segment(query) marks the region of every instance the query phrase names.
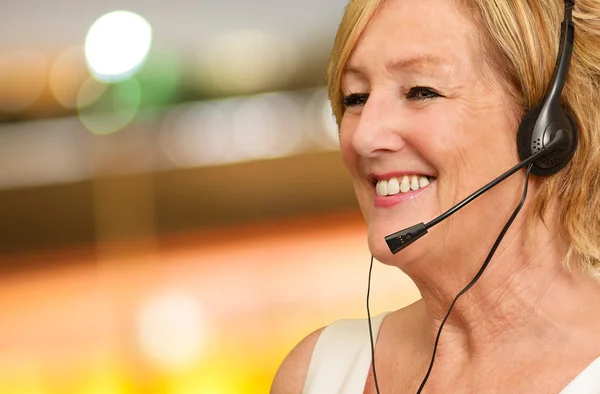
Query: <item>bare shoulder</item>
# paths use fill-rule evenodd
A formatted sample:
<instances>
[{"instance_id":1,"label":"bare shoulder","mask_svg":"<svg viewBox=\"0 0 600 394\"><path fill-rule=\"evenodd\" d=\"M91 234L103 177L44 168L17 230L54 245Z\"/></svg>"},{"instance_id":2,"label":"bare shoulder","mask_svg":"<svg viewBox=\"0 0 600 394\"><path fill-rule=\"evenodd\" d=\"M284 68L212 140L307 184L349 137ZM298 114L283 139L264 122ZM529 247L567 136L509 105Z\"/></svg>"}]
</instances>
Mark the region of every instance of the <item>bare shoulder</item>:
<instances>
[{"instance_id":1,"label":"bare shoulder","mask_svg":"<svg viewBox=\"0 0 600 394\"><path fill-rule=\"evenodd\" d=\"M295 346L283 361L276 374L271 389L271 394L301 394L302 392L312 354L318 339L324 327L311 333Z\"/></svg>"}]
</instances>

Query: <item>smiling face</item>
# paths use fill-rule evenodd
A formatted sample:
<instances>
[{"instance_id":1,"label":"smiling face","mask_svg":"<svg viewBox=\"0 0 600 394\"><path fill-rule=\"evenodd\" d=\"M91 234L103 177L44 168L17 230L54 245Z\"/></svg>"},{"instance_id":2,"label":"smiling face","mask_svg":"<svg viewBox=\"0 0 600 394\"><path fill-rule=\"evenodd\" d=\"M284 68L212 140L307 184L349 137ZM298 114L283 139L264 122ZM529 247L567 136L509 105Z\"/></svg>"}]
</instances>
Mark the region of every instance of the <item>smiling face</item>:
<instances>
[{"instance_id":1,"label":"smiling face","mask_svg":"<svg viewBox=\"0 0 600 394\"><path fill-rule=\"evenodd\" d=\"M517 162L515 135L518 124L518 110L494 78L494 72L483 70L484 61L478 58L477 28L457 7L452 0L386 0L363 32L344 68L342 83L344 111L340 127L340 136L343 159L352 176L356 195L369 227L369 246L375 257L385 263L403 266L424 258L446 259L453 256L463 258L481 241L489 249L487 239L493 239L518 200L523 177L513 177L431 230L428 235L396 255L391 254L384 240L385 236L418 223L429 221L505 171ZM489 232L488 238L480 237Z\"/></svg>"}]
</instances>

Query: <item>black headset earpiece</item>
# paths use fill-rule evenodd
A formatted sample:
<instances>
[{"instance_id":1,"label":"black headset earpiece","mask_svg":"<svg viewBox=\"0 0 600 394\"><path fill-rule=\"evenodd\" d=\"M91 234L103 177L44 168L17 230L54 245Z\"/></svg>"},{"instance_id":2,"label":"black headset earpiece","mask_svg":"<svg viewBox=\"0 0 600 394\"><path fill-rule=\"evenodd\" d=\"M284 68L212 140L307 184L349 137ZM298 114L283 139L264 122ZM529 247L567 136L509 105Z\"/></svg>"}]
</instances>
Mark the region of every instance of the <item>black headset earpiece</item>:
<instances>
[{"instance_id":1,"label":"black headset earpiece","mask_svg":"<svg viewBox=\"0 0 600 394\"><path fill-rule=\"evenodd\" d=\"M561 33L559 50L554 74L543 101L529 110L524 116L520 125L517 136L518 152L521 160L525 160L549 144L554 138L558 130L563 130L569 138L564 139L564 146L549 153L534 162L531 173L538 176L549 176L556 173L566 166L574 155L578 142L576 125L572 118L562 108L560 98L567 76L573 50L574 34L574 28L572 20L572 9L574 5L574 1L565 0L565 14Z\"/></svg>"}]
</instances>

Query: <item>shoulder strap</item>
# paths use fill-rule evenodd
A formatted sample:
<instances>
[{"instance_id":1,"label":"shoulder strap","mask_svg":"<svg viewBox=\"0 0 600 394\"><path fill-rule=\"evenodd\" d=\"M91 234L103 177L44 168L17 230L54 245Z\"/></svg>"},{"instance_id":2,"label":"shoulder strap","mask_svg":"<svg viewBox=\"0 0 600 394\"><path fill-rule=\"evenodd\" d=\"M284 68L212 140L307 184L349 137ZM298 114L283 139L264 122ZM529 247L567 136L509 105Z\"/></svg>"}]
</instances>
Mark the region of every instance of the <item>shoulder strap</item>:
<instances>
[{"instance_id":1,"label":"shoulder strap","mask_svg":"<svg viewBox=\"0 0 600 394\"><path fill-rule=\"evenodd\" d=\"M334 322L323 330L315 346L310 362L304 387L303 394L358 394L363 392L371 362L371 352L368 325L367 319L348 319ZM387 313L372 317L372 323L374 342L376 341L382 322Z\"/></svg>"}]
</instances>

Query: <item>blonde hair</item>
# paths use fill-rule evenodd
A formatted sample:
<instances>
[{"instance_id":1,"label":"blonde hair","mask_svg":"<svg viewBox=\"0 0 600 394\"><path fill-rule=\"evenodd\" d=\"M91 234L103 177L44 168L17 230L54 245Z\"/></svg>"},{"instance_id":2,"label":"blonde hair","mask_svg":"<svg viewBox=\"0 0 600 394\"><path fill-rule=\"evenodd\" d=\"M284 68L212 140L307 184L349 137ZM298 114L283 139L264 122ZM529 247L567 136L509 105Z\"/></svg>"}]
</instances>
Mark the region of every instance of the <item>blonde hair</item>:
<instances>
[{"instance_id":1,"label":"blonde hair","mask_svg":"<svg viewBox=\"0 0 600 394\"><path fill-rule=\"evenodd\" d=\"M564 108L573 117L579 132L579 146L573 159L567 167L554 176L541 179L540 188L533 201L533 213L543 220L551 203L557 215L561 233L570 245L566 265L577 262L590 273L598 273L600 269L600 0L577 0L573 13L575 32L574 50L566 84L561 98ZM523 112L541 101L546 91L554 69L559 43L560 26L563 19L564 2L560 0L456 0L457 4L476 25L479 32L478 41L485 68L493 72L506 91ZM342 72L361 34L371 19L381 7L385 0L351 0L347 7L336 37L328 69L328 87L334 115L340 126L344 110L342 103Z\"/></svg>"}]
</instances>

